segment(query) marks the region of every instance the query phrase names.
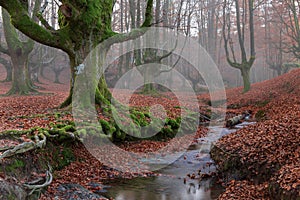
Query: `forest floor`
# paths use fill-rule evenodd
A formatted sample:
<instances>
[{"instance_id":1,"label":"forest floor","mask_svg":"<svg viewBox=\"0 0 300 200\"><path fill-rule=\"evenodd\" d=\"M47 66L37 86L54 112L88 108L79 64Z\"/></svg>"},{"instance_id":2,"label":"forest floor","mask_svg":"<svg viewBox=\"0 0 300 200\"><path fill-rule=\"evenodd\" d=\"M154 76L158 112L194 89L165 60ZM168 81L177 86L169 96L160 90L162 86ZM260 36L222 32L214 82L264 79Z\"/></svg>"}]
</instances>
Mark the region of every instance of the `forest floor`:
<instances>
[{"instance_id":1,"label":"forest floor","mask_svg":"<svg viewBox=\"0 0 300 200\"><path fill-rule=\"evenodd\" d=\"M250 178L246 180L239 180L231 181L226 184L226 190L218 199L273 199L269 194L270 183L275 182L286 192L296 191L300 193L300 98L300 70L294 70L289 73L274 79L254 84L249 92L242 94L242 88L227 89L227 118L250 110L257 123L242 129L219 140L216 145L223 148L229 153L238 152L243 161L254 176L260 176L262 167L279 169L272 174L270 179L258 183ZM22 130L37 126L44 127L49 127L50 122L58 123L62 120L72 120L70 111L56 109L68 94L68 84L55 84L43 79L44 84L38 85L45 88L43 95L29 96L20 96L0 97L0 132L12 129ZM74 153L78 159L60 171L55 172L55 179L44 194L41 199L51 199L57 192L57 186L62 183L76 183L93 190L89 184L93 180L104 180L115 177L131 178L135 176L150 176L154 174L140 174L122 173L108 168L87 152L83 146L74 146ZM177 102L169 98L165 98L147 97L140 95L134 95L131 100L136 107L160 102L171 113L179 113ZM145 141L137 143L125 143L124 149L144 152L150 149L154 151L165 145L164 142ZM204 110L208 108L207 103L208 95L200 95L200 108ZM0 94L4 94L10 88L10 83L0 83ZM199 130L197 136L202 136L206 133L204 128ZM120 93L121 96L127 93Z\"/></svg>"}]
</instances>

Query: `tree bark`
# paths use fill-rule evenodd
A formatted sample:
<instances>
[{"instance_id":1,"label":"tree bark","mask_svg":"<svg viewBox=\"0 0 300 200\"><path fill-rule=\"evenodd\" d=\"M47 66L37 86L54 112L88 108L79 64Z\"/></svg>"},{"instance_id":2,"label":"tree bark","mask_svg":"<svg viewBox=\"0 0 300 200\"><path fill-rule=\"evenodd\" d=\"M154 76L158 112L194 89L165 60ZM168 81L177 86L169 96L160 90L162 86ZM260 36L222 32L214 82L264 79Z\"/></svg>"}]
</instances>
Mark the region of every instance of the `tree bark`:
<instances>
[{"instance_id":1,"label":"tree bark","mask_svg":"<svg viewBox=\"0 0 300 200\"><path fill-rule=\"evenodd\" d=\"M74 82L76 77L75 68L81 65L89 53L101 43L112 37L117 35L118 37L108 45L136 38L145 33L145 27L150 27L152 23L153 0L147 0L147 4L144 21L140 30L134 30L127 34L120 34L113 32L111 25L114 4L115 0L91 1L69 0L63 1L58 12L60 29L56 30L52 28L48 23L39 16L40 21L45 26L41 26L29 17L28 11L20 0L13 0L9 1L5 0L0 0L0 5L6 9L7 9L11 16L11 21L14 26L31 38L41 43L49 46L58 48L64 51L69 55L71 72L70 93L67 99L62 103L62 107L70 105L72 101ZM104 97L110 96L104 77L101 77L100 82L96 91L96 98L103 97L100 101L106 104L108 100ZM102 57L106 52L100 52Z\"/></svg>"},{"instance_id":2,"label":"tree bark","mask_svg":"<svg viewBox=\"0 0 300 200\"><path fill-rule=\"evenodd\" d=\"M251 87L250 76L250 67L243 67L242 69L241 67L241 72L243 79L243 84L244 86L243 91L244 93L249 91Z\"/></svg>"},{"instance_id":3,"label":"tree bark","mask_svg":"<svg viewBox=\"0 0 300 200\"><path fill-rule=\"evenodd\" d=\"M7 95L15 95L13 94L26 95L32 93L36 93L37 91L31 87L30 78L29 80L28 72L27 57L26 55L24 56L11 56L12 58L13 67L12 80L12 85L11 89L7 92Z\"/></svg>"},{"instance_id":4,"label":"tree bark","mask_svg":"<svg viewBox=\"0 0 300 200\"><path fill-rule=\"evenodd\" d=\"M21 42L15 29L10 22L10 17L6 10L2 9L4 32L6 40L8 47L9 54L11 58L12 64L12 88L8 91L6 95L15 95L13 94L26 95L32 93L36 93L37 91L31 87L32 85L30 81L28 70L28 55L33 49L34 42L30 40L26 42Z\"/></svg>"}]
</instances>

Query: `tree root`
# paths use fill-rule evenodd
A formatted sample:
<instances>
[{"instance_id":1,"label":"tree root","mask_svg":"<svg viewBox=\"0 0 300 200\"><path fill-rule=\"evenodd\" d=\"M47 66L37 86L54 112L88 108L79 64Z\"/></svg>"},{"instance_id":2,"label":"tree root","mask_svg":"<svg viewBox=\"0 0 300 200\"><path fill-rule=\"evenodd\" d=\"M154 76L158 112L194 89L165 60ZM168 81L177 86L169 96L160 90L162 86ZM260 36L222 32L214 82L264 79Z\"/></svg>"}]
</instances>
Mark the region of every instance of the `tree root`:
<instances>
[{"instance_id":1,"label":"tree root","mask_svg":"<svg viewBox=\"0 0 300 200\"><path fill-rule=\"evenodd\" d=\"M25 184L22 185L26 188L26 189L31 190L29 194L30 195L31 195L35 192L39 192L44 188L50 185L51 184L53 179L52 170L51 166L48 165L49 170L46 173L45 182L42 184L36 184L40 182L41 182L41 178L38 179L29 183Z\"/></svg>"},{"instance_id":2,"label":"tree root","mask_svg":"<svg viewBox=\"0 0 300 200\"><path fill-rule=\"evenodd\" d=\"M46 136L43 134L38 134L40 135L38 136L35 136L35 142L33 141L28 142L24 142L20 144L8 149L9 150L3 149L5 150L1 156L0 157L0 161L5 158L7 158L15 155L18 154L24 153L31 150L38 148L43 148L46 144ZM39 137L40 136L42 138L40 141Z\"/></svg>"}]
</instances>

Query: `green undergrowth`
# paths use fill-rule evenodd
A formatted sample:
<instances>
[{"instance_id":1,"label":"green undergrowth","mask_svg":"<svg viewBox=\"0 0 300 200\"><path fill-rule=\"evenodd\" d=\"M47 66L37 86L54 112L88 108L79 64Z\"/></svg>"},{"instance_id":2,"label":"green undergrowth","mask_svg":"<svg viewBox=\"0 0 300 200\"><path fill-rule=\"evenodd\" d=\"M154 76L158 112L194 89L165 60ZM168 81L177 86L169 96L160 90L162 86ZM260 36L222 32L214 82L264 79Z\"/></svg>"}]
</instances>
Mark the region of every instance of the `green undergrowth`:
<instances>
[{"instance_id":1,"label":"green undergrowth","mask_svg":"<svg viewBox=\"0 0 300 200\"><path fill-rule=\"evenodd\" d=\"M7 161L0 166L0 173L8 174L13 177L19 178L29 176L32 172L41 173L47 171L49 165L55 170L60 170L77 159L73 152L74 146L78 145L80 141L84 141L86 139L99 142L99 138L107 143L107 139L117 144L123 143L125 141L136 141L145 140L166 141L175 137L182 136L189 133L194 133L197 129L197 122L196 113L189 112L186 116L174 119L168 118L164 120L155 118L148 112L142 112L136 109L132 109L129 115L130 123L121 129L115 122L101 119L96 123L86 122L62 121L59 123L50 123L48 128L34 127L27 130L9 130L0 133L0 139L8 139L17 141L22 144L24 136L34 141L36 141L38 137L41 141L45 135L47 139L46 145L42 148L39 148L20 154L15 155L6 160ZM152 134L157 133L149 137L143 138L143 134ZM144 127L147 127L144 132L140 130ZM98 140L93 140L94 136Z\"/></svg>"},{"instance_id":2,"label":"green undergrowth","mask_svg":"<svg viewBox=\"0 0 300 200\"><path fill-rule=\"evenodd\" d=\"M175 119L167 118L164 120L153 117L150 112L140 111L136 109L131 109L129 115L124 117L120 117L121 124L117 124L116 121L112 120L111 121L102 119L95 123L90 122L86 122L62 121L58 123L50 123L48 128L34 127L30 129L21 131L11 130L0 133L0 139L4 137L8 136L12 139L18 140L21 135L26 135L34 141L37 136L41 138L41 134L45 135L50 140L62 142L67 142L79 139L80 140L90 137L97 137L109 139L114 142L145 140L152 140L163 141L167 139L173 138L176 136L190 133L194 133L197 129L197 118L195 113L189 112L183 117L178 117ZM152 137L144 137L150 135Z\"/></svg>"},{"instance_id":3,"label":"green undergrowth","mask_svg":"<svg viewBox=\"0 0 300 200\"><path fill-rule=\"evenodd\" d=\"M18 180L29 179L30 181L32 174L46 173L45 172L50 169L50 165L52 170L60 170L67 166L72 162L76 160L76 156L75 156L73 151L73 147L77 143L64 143L52 140L47 142L46 146L42 148L29 151L21 154L17 154L7 158L1 162L0 169L0 173L5 174L6 177L13 177Z\"/></svg>"},{"instance_id":4,"label":"green undergrowth","mask_svg":"<svg viewBox=\"0 0 300 200\"><path fill-rule=\"evenodd\" d=\"M257 121L261 121L266 119L267 118L266 111L264 110L258 110L255 114L255 118Z\"/></svg>"},{"instance_id":5,"label":"green undergrowth","mask_svg":"<svg viewBox=\"0 0 300 200\"><path fill-rule=\"evenodd\" d=\"M9 173L14 173L18 170L23 170L25 166L25 162L23 160L15 159L14 159L10 164L6 166L6 172Z\"/></svg>"}]
</instances>

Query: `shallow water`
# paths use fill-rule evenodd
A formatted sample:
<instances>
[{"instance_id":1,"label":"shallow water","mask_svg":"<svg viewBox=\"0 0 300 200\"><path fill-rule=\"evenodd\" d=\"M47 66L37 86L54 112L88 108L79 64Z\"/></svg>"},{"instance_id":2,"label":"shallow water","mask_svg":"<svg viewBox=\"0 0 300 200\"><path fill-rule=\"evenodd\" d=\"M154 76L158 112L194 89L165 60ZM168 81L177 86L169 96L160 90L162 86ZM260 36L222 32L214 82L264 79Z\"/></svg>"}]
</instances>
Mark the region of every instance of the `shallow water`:
<instances>
[{"instance_id":1,"label":"shallow water","mask_svg":"<svg viewBox=\"0 0 300 200\"><path fill-rule=\"evenodd\" d=\"M187 151L178 159L170 165L156 172L161 174L161 176L144 178L135 178L131 180L125 180L121 179L108 183L112 187L103 195L110 197L112 197L117 200L193 200L206 200L215 199L223 192L223 188L219 185L214 183L213 179L211 178L203 180L197 179L192 180L188 178L184 181L187 174L198 174L200 168L202 174L216 171L214 164L207 166L213 162L210 157L209 152L211 142L214 142L224 135L234 132L237 129L229 129L217 126L210 128L209 134L205 137L198 139L198 143L191 145ZM239 129L252 123L245 122L236 127Z\"/></svg>"}]
</instances>

